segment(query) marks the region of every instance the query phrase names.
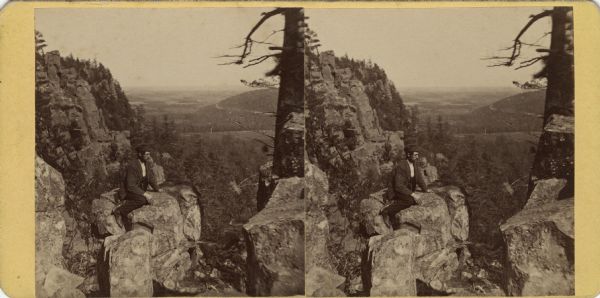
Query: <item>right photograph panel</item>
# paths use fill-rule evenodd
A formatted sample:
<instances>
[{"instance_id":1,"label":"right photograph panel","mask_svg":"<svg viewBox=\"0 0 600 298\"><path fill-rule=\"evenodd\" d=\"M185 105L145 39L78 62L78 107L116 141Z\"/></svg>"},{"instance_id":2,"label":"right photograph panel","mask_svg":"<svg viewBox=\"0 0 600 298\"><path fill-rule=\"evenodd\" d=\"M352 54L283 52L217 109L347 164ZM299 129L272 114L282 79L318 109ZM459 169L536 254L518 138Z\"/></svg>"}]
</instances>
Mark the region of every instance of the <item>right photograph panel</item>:
<instances>
[{"instance_id":1,"label":"right photograph panel","mask_svg":"<svg viewBox=\"0 0 600 298\"><path fill-rule=\"evenodd\" d=\"M574 295L574 104L573 13L571 7L517 7L509 8L363 9L306 9L305 52L306 244L306 296L511 296Z\"/></svg>"}]
</instances>

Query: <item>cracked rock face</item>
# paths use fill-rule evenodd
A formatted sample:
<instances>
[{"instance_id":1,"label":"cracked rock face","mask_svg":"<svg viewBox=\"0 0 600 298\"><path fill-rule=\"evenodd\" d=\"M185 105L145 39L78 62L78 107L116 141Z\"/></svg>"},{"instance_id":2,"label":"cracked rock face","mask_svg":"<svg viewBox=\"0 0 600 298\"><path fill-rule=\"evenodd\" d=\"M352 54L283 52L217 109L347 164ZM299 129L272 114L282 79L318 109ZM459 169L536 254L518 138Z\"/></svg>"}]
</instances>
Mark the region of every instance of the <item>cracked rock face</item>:
<instances>
[{"instance_id":1,"label":"cracked rock face","mask_svg":"<svg viewBox=\"0 0 600 298\"><path fill-rule=\"evenodd\" d=\"M566 182L562 179L538 180L525 208L514 216L500 227L507 246L506 254L508 262L507 289L509 295L574 295L574 198L558 200L558 196Z\"/></svg>"},{"instance_id":2,"label":"cracked rock face","mask_svg":"<svg viewBox=\"0 0 600 298\"><path fill-rule=\"evenodd\" d=\"M368 236L379 235L383 235L391 232L393 230L385 223L384 218L380 213L384 205L384 198L386 195L387 190L383 190L376 193L371 194L369 198L362 200L360 206L361 218L361 222Z\"/></svg>"},{"instance_id":3,"label":"cracked rock face","mask_svg":"<svg viewBox=\"0 0 600 298\"><path fill-rule=\"evenodd\" d=\"M151 256L153 237L151 233L145 230L138 229L130 231L120 236L113 245L110 250L109 266L110 274L110 295L116 297L151 297L153 294L153 286L152 282L153 278L151 264Z\"/></svg>"},{"instance_id":4,"label":"cracked rock face","mask_svg":"<svg viewBox=\"0 0 600 298\"><path fill-rule=\"evenodd\" d=\"M61 174L42 159L36 155L35 180L35 196L36 202L35 206L36 210L35 216L36 224L35 230L36 234L35 243L35 261L36 291L41 294L44 290L44 281L51 270L56 267L62 268L64 260L62 253L63 245L66 234L66 226L64 217L62 215L64 208L64 195L65 185ZM50 295L53 293L48 293L45 295Z\"/></svg>"},{"instance_id":5,"label":"cracked rock face","mask_svg":"<svg viewBox=\"0 0 600 298\"><path fill-rule=\"evenodd\" d=\"M414 274L416 244L415 242L415 233L405 230L397 230L392 233L371 237L369 240L368 264L370 275L370 296L416 296L416 278Z\"/></svg>"},{"instance_id":6,"label":"cracked rock face","mask_svg":"<svg viewBox=\"0 0 600 298\"><path fill-rule=\"evenodd\" d=\"M448 196L447 200L434 193L419 193L415 194L417 205L405 209L396 215L401 224L399 230L392 231L383 219L381 224L384 230L378 230L377 220L380 216L378 212L381 208L385 190L373 194L361 202L363 221L366 230L371 230L377 236L372 236L369 240L368 260L366 265L363 269L363 282L366 276L365 286L371 289L371 295L390 296L397 296L416 295L416 285L418 280L441 289L446 281L450 280L456 273L460 264L456 251L456 241L461 242L458 236L452 233L452 225L457 207L464 206L464 197L460 191L454 187L449 186L442 188L436 188L437 192ZM468 214L466 220L468 224Z\"/></svg>"},{"instance_id":7,"label":"cracked rock face","mask_svg":"<svg viewBox=\"0 0 600 298\"><path fill-rule=\"evenodd\" d=\"M328 179L325 173L316 166L306 162L305 167L305 178L306 182L305 191L307 200L305 225L307 230L306 239L306 296L346 296L341 290L346 279L336 273L327 246L327 240L329 236L329 223L325 214L325 209L335 205L328 192L329 190Z\"/></svg>"},{"instance_id":8,"label":"cracked rock face","mask_svg":"<svg viewBox=\"0 0 600 298\"><path fill-rule=\"evenodd\" d=\"M293 177L279 180L271 197L264 209L250 219L248 223L244 225L243 233L246 241L248 274L247 291L249 295L258 296L279 296L300 295L304 294L305 241L304 236L304 220L305 216L304 205L304 178Z\"/></svg>"},{"instance_id":9,"label":"cracked rock face","mask_svg":"<svg viewBox=\"0 0 600 298\"><path fill-rule=\"evenodd\" d=\"M415 196L416 203L418 204L403 210L396 215L401 225L409 225L420 228L420 238L423 238L418 242L416 255L421 256L445 248L452 240L452 236L450 232L450 227L451 221L449 212L445 201L437 195L432 193L422 193Z\"/></svg>"},{"instance_id":10,"label":"cracked rock face","mask_svg":"<svg viewBox=\"0 0 600 298\"><path fill-rule=\"evenodd\" d=\"M201 224L202 218L199 204L198 203L198 195L190 186L182 185L180 186L176 186L164 188L163 189L177 199L183 218L183 232L185 236L189 241L193 241L195 242L200 240L201 232Z\"/></svg>"},{"instance_id":11,"label":"cracked rock face","mask_svg":"<svg viewBox=\"0 0 600 298\"><path fill-rule=\"evenodd\" d=\"M181 210L176 199L165 193L152 193L151 203L133 211L129 214L133 224L139 224L151 228L152 233L157 240L155 250L152 255L157 255L165 252L169 250L179 248L185 241L185 237L183 233L183 219Z\"/></svg>"},{"instance_id":12,"label":"cracked rock face","mask_svg":"<svg viewBox=\"0 0 600 298\"><path fill-rule=\"evenodd\" d=\"M112 213L112 212L116 206L116 198L118 195L118 188L109 192L102 194L101 197L92 201L92 221L96 226L97 229L100 236L116 235L120 235L124 233L124 229L117 224L116 219Z\"/></svg>"}]
</instances>

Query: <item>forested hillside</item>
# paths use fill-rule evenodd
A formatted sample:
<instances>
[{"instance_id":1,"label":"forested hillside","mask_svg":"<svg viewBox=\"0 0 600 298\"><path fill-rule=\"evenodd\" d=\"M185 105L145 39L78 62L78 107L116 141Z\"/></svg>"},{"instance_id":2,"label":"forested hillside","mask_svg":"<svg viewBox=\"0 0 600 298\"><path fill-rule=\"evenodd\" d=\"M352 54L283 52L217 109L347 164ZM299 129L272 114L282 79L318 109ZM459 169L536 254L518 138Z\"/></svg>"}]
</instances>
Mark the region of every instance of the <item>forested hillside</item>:
<instances>
[{"instance_id":1,"label":"forested hillside","mask_svg":"<svg viewBox=\"0 0 600 298\"><path fill-rule=\"evenodd\" d=\"M545 90L520 93L516 95L505 98L486 106L477 109L465 115L455 117L459 119L455 125L457 130L463 133L482 133L528 131L526 132L540 131L542 126L542 116L544 108Z\"/></svg>"},{"instance_id":2,"label":"forested hillside","mask_svg":"<svg viewBox=\"0 0 600 298\"><path fill-rule=\"evenodd\" d=\"M246 92L230 97L219 102L218 105L224 108L242 110L253 112L275 113L277 108L277 103L278 89L273 89L259 89Z\"/></svg>"}]
</instances>

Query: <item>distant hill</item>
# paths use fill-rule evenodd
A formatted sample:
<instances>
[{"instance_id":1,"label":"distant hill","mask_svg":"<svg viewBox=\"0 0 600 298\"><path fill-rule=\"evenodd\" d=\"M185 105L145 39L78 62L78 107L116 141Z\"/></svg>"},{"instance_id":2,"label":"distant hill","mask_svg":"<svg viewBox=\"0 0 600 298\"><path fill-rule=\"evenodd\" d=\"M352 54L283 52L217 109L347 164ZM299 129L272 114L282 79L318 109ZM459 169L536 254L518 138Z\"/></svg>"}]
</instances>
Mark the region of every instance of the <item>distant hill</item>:
<instances>
[{"instance_id":1,"label":"distant hill","mask_svg":"<svg viewBox=\"0 0 600 298\"><path fill-rule=\"evenodd\" d=\"M487 107L482 108L494 109L505 112L522 113L529 113L538 115L542 115L544 110L545 98L546 90L537 90L539 91L534 91L522 93L512 96L505 98L494 103Z\"/></svg>"},{"instance_id":2,"label":"distant hill","mask_svg":"<svg viewBox=\"0 0 600 298\"><path fill-rule=\"evenodd\" d=\"M540 90L522 93L504 98L489 105L477 109L465 115L459 117L459 121L454 126L461 132L468 133L485 132L489 133L494 132L535 131L541 130L542 126L542 118L545 101L545 90Z\"/></svg>"},{"instance_id":3,"label":"distant hill","mask_svg":"<svg viewBox=\"0 0 600 298\"><path fill-rule=\"evenodd\" d=\"M275 113L277 108L278 89L259 89L242 93L223 100L218 103L219 107L228 109L258 112Z\"/></svg>"}]
</instances>

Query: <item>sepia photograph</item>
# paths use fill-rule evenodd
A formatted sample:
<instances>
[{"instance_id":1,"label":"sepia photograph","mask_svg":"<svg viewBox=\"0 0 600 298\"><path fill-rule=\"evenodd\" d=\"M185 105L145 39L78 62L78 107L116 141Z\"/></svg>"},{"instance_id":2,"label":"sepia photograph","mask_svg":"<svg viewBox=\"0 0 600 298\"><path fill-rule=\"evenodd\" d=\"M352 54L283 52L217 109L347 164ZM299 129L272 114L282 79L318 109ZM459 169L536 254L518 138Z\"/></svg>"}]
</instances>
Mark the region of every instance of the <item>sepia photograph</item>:
<instances>
[{"instance_id":1,"label":"sepia photograph","mask_svg":"<svg viewBox=\"0 0 600 298\"><path fill-rule=\"evenodd\" d=\"M36 296L43 297L247 296L298 295L304 294L303 161L303 10L299 8L200 8L196 9L39 9L35 11L36 249Z\"/></svg>"},{"instance_id":2,"label":"sepia photograph","mask_svg":"<svg viewBox=\"0 0 600 298\"><path fill-rule=\"evenodd\" d=\"M395 8L240 7L175 8L35 8L31 47L35 46L35 182L35 297L284 296L334 297L355 296L575 296L574 193L574 14L571 6Z\"/></svg>"},{"instance_id":3,"label":"sepia photograph","mask_svg":"<svg viewBox=\"0 0 600 298\"><path fill-rule=\"evenodd\" d=\"M574 116L573 13L571 7L509 7L505 8L357 9L307 9L306 54L306 149L308 162L307 181L307 216L306 295L313 296L523 296L574 295Z\"/></svg>"}]
</instances>

